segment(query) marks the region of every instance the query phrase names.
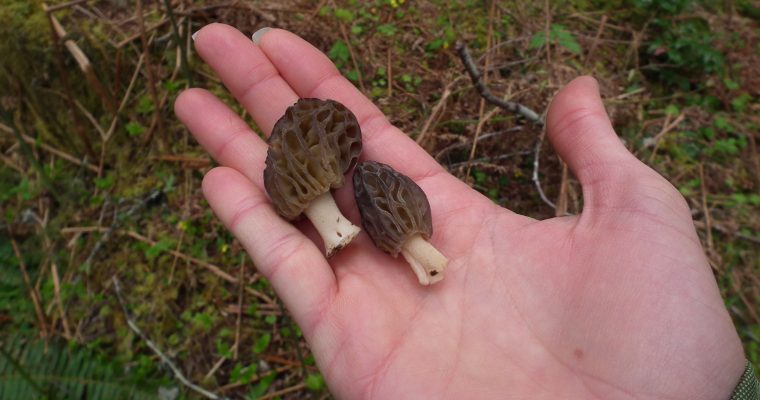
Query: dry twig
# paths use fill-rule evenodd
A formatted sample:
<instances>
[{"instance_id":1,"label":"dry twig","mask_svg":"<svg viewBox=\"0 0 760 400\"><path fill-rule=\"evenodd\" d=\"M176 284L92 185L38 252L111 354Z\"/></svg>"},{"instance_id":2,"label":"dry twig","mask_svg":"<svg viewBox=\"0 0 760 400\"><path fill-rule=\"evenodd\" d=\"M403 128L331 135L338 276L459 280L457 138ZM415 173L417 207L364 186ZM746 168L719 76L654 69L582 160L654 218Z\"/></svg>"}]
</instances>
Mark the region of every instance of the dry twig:
<instances>
[{"instance_id":1,"label":"dry twig","mask_svg":"<svg viewBox=\"0 0 760 400\"><path fill-rule=\"evenodd\" d=\"M365 87L363 79L363 75L361 71L351 44L349 39L344 25L340 23L340 28L343 39L346 44L353 66L356 72L358 77L359 83L362 93L368 93Z\"/></svg>"},{"instance_id":2,"label":"dry twig","mask_svg":"<svg viewBox=\"0 0 760 400\"><path fill-rule=\"evenodd\" d=\"M305 383L300 383L293 386L273 392L258 398L260 400L271 399L290 393L303 390L305 387Z\"/></svg>"},{"instance_id":3,"label":"dry twig","mask_svg":"<svg viewBox=\"0 0 760 400\"><path fill-rule=\"evenodd\" d=\"M543 126L544 122L536 112L519 103L503 100L493 95L483 82L481 74L474 63L466 45L461 42L456 42L456 50L472 81L479 93L485 100L494 105L513 113L521 115L536 125Z\"/></svg>"},{"instance_id":4,"label":"dry twig","mask_svg":"<svg viewBox=\"0 0 760 400\"><path fill-rule=\"evenodd\" d=\"M461 77L458 77L446 85L440 99L433 108L428 118L424 124L416 140L416 141L420 146L424 146L424 142L432 124L439 116L445 108L446 102L452 92L452 87L458 82Z\"/></svg>"},{"instance_id":5,"label":"dry twig","mask_svg":"<svg viewBox=\"0 0 760 400\"><path fill-rule=\"evenodd\" d=\"M719 224L713 222L711 228L725 234L754 243L760 244L760 238L755 237L753 236L747 235L734 229L730 229L726 227ZM696 227L702 229L707 229L705 222L695 220L693 222Z\"/></svg>"},{"instance_id":6,"label":"dry twig","mask_svg":"<svg viewBox=\"0 0 760 400\"><path fill-rule=\"evenodd\" d=\"M172 250L168 250L166 251L172 255L191 262L195 264L203 267L219 277L231 283L238 283L239 281L235 278L214 265L187 255L178 251ZM133 231L127 231L126 235L133 238L153 246L157 245L157 242L138 233Z\"/></svg>"},{"instance_id":7,"label":"dry twig","mask_svg":"<svg viewBox=\"0 0 760 400\"><path fill-rule=\"evenodd\" d=\"M555 216L563 216L568 215L567 209L568 207L568 194L569 180L568 167L566 163L561 161L562 167L562 175L560 187L560 192L557 200L555 212Z\"/></svg>"},{"instance_id":8,"label":"dry twig","mask_svg":"<svg viewBox=\"0 0 760 400\"><path fill-rule=\"evenodd\" d=\"M20 271L21 271L23 279L26 285L33 303L41 333L43 337L47 336L47 325L42 311L40 298L38 293L32 284L26 269L26 267L17 243L14 239L11 239L11 244L15 255L18 261Z\"/></svg>"},{"instance_id":9,"label":"dry twig","mask_svg":"<svg viewBox=\"0 0 760 400\"><path fill-rule=\"evenodd\" d=\"M47 5L43 4L43 8L47 12L55 34L59 40L64 40L64 45L77 63L80 69L84 74L88 82L101 98L105 107L111 111L115 108L111 97L102 85L95 72L89 59L75 41L70 39L64 39L69 36L66 31L56 17L50 11Z\"/></svg>"},{"instance_id":10,"label":"dry twig","mask_svg":"<svg viewBox=\"0 0 760 400\"><path fill-rule=\"evenodd\" d=\"M104 242L107 241L111 234L116 233L121 235L125 235L153 246L158 243L134 231L122 230L115 230L118 225L109 227L92 226L86 227L69 227L61 229L62 234L72 233L77 234L92 232L98 232L104 234L96 245L85 263L91 262L92 259ZM238 284L245 285L245 282L241 281L225 272L219 267L215 265L174 250L167 250L168 253L180 259L207 269L224 280L234 284ZM265 294L246 286L244 290L255 297L274 307L277 303L271 298ZM127 215L130 215L128 211Z\"/></svg>"},{"instance_id":11,"label":"dry twig","mask_svg":"<svg viewBox=\"0 0 760 400\"><path fill-rule=\"evenodd\" d=\"M97 173L99 169L93 165L89 164L85 159L79 159L69 154L44 143L39 143L33 138L23 133L21 136L25 142L37 146L41 149L46 151L59 157L62 159L83 167Z\"/></svg>"},{"instance_id":12,"label":"dry twig","mask_svg":"<svg viewBox=\"0 0 760 400\"><path fill-rule=\"evenodd\" d=\"M143 340L146 344L174 374L175 378L179 380L183 385L207 398L214 400L222 399L222 397L199 386L193 383L187 379L179 368L173 363L169 357L162 352L155 343L148 338L135 323L132 319L128 310L122 294L120 282L116 276L112 276L112 281L118 301L123 311L125 319L129 328Z\"/></svg>"},{"instance_id":13,"label":"dry twig","mask_svg":"<svg viewBox=\"0 0 760 400\"><path fill-rule=\"evenodd\" d=\"M685 113L683 110L675 119L671 121L671 114L667 114L665 121L661 130L656 136L652 138L652 142L654 143L654 147L650 156L649 161L650 166L653 162L655 157L661 141L664 136L678 126L685 118Z\"/></svg>"},{"instance_id":14,"label":"dry twig","mask_svg":"<svg viewBox=\"0 0 760 400\"><path fill-rule=\"evenodd\" d=\"M534 158L532 180L534 183L542 201L548 205L552 208L556 209L556 205L550 200L548 198L542 188L539 176L539 166L540 152L546 132L543 130L539 138L536 143L534 153Z\"/></svg>"},{"instance_id":15,"label":"dry twig","mask_svg":"<svg viewBox=\"0 0 760 400\"><path fill-rule=\"evenodd\" d=\"M63 303L61 293L60 279L56 259L56 253L54 250L53 245L46 231L48 224L48 215L46 214L42 220L36 214L34 218L38 224L39 228L39 234L42 236L46 251L50 262L51 270L51 275L53 280L54 290L54 299L53 303L57 306L58 311L64 331L64 337L68 340L72 340L71 330L70 330ZM53 326L56 324L53 321Z\"/></svg>"},{"instance_id":16,"label":"dry twig","mask_svg":"<svg viewBox=\"0 0 760 400\"><path fill-rule=\"evenodd\" d=\"M495 107L486 114L481 116L476 127L475 133L470 150L468 157L468 162L471 162L474 158L479 140L480 135L482 131L483 127L500 109L499 107ZM465 175L466 177L470 177L471 167L472 166L468 166Z\"/></svg>"},{"instance_id":17,"label":"dry twig","mask_svg":"<svg viewBox=\"0 0 760 400\"><path fill-rule=\"evenodd\" d=\"M146 73L148 80L148 89L154 107L151 125L146 131L143 138L143 143L146 144L150 142L153 136L154 128L156 125L160 135L163 135L164 126L160 115L162 105L157 90L157 79L151 62L150 49L150 42L146 35L146 30L142 6L142 1L138 0L136 10L138 23L142 45L142 57L145 62Z\"/></svg>"},{"instance_id":18,"label":"dry twig","mask_svg":"<svg viewBox=\"0 0 760 400\"><path fill-rule=\"evenodd\" d=\"M89 0L74 0L51 6L43 5L44 8L47 13L49 13L66 8L67 8L87 2Z\"/></svg>"},{"instance_id":19,"label":"dry twig","mask_svg":"<svg viewBox=\"0 0 760 400\"><path fill-rule=\"evenodd\" d=\"M239 348L241 328L242 316L243 312L242 308L244 291L243 291L245 279L245 255L241 255L241 259L239 271L238 309L236 321L235 338L234 346L233 360L237 360L239 355Z\"/></svg>"},{"instance_id":20,"label":"dry twig","mask_svg":"<svg viewBox=\"0 0 760 400\"><path fill-rule=\"evenodd\" d=\"M701 195L701 202L703 213L705 217L706 229L706 241L708 253L714 254L714 247L712 231L712 219L710 210L707 203L707 192L705 182L704 167L704 163L700 161L699 168L700 179Z\"/></svg>"}]
</instances>

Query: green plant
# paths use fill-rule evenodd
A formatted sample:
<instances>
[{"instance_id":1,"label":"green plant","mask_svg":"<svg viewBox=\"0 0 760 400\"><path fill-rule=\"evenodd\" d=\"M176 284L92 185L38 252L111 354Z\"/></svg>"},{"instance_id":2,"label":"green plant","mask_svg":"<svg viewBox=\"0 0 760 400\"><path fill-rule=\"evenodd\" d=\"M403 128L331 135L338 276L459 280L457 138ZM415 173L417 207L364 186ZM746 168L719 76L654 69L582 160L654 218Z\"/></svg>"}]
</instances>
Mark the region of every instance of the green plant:
<instances>
[{"instance_id":1,"label":"green plant","mask_svg":"<svg viewBox=\"0 0 760 400\"><path fill-rule=\"evenodd\" d=\"M582 50L580 45L575 38L563 25L557 24L552 24L549 30L549 36L548 40L544 31L537 32L532 37L529 46L532 49L536 49L546 45L547 42L554 43L564 48L574 54L580 54Z\"/></svg>"},{"instance_id":2,"label":"green plant","mask_svg":"<svg viewBox=\"0 0 760 400\"><path fill-rule=\"evenodd\" d=\"M155 399L160 381L143 378L137 386L135 376L122 366L107 360L84 348L77 346L66 346L59 342L31 341L21 336L15 336L5 341L0 347L0 400L27 399Z\"/></svg>"},{"instance_id":3,"label":"green plant","mask_svg":"<svg viewBox=\"0 0 760 400\"><path fill-rule=\"evenodd\" d=\"M714 46L716 35L705 20L697 16L685 15L685 18L675 18L701 3L688 0L634 0L634 8L642 19L651 18L649 33L652 39L646 47L646 54L654 65L648 71L650 76L661 81L667 85L687 90L693 82L703 82L704 76L723 72L724 63L723 56Z\"/></svg>"}]
</instances>

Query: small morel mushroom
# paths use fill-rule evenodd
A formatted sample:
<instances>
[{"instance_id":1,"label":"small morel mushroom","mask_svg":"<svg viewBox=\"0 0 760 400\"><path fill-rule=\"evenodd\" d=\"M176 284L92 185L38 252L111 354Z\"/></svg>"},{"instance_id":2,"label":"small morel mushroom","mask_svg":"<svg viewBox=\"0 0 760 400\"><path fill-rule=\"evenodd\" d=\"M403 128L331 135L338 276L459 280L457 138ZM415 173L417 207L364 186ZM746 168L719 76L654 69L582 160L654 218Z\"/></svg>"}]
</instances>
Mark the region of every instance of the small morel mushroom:
<instances>
[{"instance_id":1,"label":"small morel mushroom","mask_svg":"<svg viewBox=\"0 0 760 400\"><path fill-rule=\"evenodd\" d=\"M309 218L319 233L324 243L326 256L329 257L346 245L359 233L360 229L343 216L329 191L345 185L344 174L355 164L362 149L361 131L356 118L345 106L333 100L301 99L285 111L285 115L277 121L270 136L264 175L265 188L278 214L288 220L293 220L303 213Z\"/></svg>"},{"instance_id":2,"label":"small morel mushroom","mask_svg":"<svg viewBox=\"0 0 760 400\"><path fill-rule=\"evenodd\" d=\"M357 165L353 175L354 193L364 227L377 247L395 257L401 252L413 270L422 286L432 284L443 279L443 272L449 260L427 241L433 233L430 205L425 194L419 186L408 177L399 173L387 165L372 161L366 161Z\"/></svg>"}]
</instances>

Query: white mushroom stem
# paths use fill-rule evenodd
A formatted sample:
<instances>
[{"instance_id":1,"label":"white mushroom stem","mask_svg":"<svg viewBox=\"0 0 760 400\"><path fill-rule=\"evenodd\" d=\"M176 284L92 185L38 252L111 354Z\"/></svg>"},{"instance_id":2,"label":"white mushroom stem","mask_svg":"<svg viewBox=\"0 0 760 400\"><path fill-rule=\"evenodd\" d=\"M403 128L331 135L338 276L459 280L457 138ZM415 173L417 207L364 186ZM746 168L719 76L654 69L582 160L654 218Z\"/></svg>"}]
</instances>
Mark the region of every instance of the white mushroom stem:
<instances>
[{"instance_id":1,"label":"white mushroom stem","mask_svg":"<svg viewBox=\"0 0 760 400\"><path fill-rule=\"evenodd\" d=\"M442 280L444 271L448 263L448 259L442 254L431 244L422 237L421 235L417 234L408 239L402 247L401 251L403 256L412 268L418 279L421 285L430 285Z\"/></svg>"},{"instance_id":2,"label":"white mushroom stem","mask_svg":"<svg viewBox=\"0 0 760 400\"><path fill-rule=\"evenodd\" d=\"M325 248L326 257L330 257L337 251L349 244L360 231L360 229L349 221L339 210L330 192L328 191L313 200L311 204L303 211L315 227L322 238Z\"/></svg>"}]
</instances>

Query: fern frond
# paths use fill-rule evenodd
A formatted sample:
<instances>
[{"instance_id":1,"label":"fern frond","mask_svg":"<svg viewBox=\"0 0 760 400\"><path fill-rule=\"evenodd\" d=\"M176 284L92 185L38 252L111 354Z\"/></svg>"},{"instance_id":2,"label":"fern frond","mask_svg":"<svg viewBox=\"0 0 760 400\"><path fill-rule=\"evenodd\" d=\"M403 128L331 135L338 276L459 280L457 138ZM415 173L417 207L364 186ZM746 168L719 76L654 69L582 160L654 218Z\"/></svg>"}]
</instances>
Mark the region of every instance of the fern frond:
<instances>
[{"instance_id":1,"label":"fern frond","mask_svg":"<svg viewBox=\"0 0 760 400\"><path fill-rule=\"evenodd\" d=\"M157 398L158 383L139 381L117 364L103 360L85 348L67 346L56 342L46 343L40 340L31 341L20 336L16 336L0 344L0 400L33 399L51 399L136 400Z\"/></svg>"}]
</instances>

